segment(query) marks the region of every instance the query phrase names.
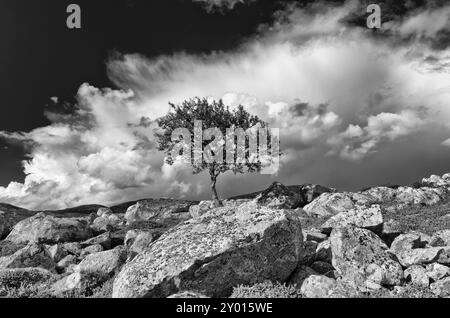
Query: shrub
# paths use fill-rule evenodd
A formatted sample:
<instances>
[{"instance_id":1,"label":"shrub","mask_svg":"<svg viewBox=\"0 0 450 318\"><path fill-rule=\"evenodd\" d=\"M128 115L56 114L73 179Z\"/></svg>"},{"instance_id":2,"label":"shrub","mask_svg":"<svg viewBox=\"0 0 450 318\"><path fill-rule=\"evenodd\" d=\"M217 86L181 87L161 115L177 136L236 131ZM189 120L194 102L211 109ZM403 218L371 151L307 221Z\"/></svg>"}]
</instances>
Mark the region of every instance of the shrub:
<instances>
[{"instance_id":1,"label":"shrub","mask_svg":"<svg viewBox=\"0 0 450 318\"><path fill-rule=\"evenodd\" d=\"M262 299L269 298L301 298L300 291L292 286L287 286L283 284L277 283L276 284L269 281L251 286L245 286L241 285L234 288L233 292L230 298L258 298Z\"/></svg>"}]
</instances>

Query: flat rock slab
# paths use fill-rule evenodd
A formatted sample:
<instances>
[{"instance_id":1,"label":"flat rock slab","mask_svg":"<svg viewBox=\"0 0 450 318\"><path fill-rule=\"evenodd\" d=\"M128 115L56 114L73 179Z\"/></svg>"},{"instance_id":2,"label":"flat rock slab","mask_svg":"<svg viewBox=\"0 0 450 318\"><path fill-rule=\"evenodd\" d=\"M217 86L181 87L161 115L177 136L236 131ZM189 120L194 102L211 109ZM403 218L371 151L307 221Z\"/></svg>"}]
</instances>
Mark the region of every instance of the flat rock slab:
<instances>
[{"instance_id":1,"label":"flat rock slab","mask_svg":"<svg viewBox=\"0 0 450 318\"><path fill-rule=\"evenodd\" d=\"M264 207L259 207L254 203L248 203L235 207L225 207L212 210L203 216L189 220L163 234L159 240L149 246L147 250L125 265L114 282L113 297L119 298L164 297L186 290L197 292L209 297L228 297L234 287L242 284L251 285L269 280L285 282L296 268L302 253L302 232L299 217L292 211L271 209Z\"/></svg>"}]
</instances>

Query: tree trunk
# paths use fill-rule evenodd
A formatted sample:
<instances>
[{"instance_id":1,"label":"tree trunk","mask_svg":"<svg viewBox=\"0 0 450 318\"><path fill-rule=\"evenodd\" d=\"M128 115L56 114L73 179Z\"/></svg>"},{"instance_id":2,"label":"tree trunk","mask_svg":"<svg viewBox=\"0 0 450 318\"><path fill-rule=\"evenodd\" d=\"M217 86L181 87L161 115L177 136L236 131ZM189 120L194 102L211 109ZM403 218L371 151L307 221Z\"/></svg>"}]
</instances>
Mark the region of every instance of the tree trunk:
<instances>
[{"instance_id":1,"label":"tree trunk","mask_svg":"<svg viewBox=\"0 0 450 318\"><path fill-rule=\"evenodd\" d=\"M222 202L221 202L217 193L216 187L217 177L213 175L211 175L211 182L212 198L214 202L214 205L218 207L221 206L222 206Z\"/></svg>"}]
</instances>

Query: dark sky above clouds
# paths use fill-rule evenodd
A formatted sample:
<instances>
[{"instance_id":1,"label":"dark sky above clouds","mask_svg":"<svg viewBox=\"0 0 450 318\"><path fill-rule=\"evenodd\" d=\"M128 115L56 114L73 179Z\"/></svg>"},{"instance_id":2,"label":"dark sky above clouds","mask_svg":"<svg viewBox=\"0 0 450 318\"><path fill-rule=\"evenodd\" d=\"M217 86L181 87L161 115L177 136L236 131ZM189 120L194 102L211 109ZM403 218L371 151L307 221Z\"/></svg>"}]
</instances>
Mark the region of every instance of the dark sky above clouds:
<instances>
[{"instance_id":1,"label":"dark sky above clouds","mask_svg":"<svg viewBox=\"0 0 450 318\"><path fill-rule=\"evenodd\" d=\"M56 108L60 111L64 103L74 104L76 93L81 84L87 82L97 87L107 87L113 85L109 79L106 69L106 60L116 52L125 53L139 53L150 57L182 51L190 53L206 53L216 50L228 50L237 46L244 38L253 35L259 25L271 21L273 12L282 7L278 2L262 1L250 7L242 5L240 9L226 14L206 12L202 6L189 0L99 0L93 1L81 0L77 1L55 0L5 0L0 3L0 37L2 41L0 56L0 94L2 98L2 104L0 108L0 129L6 131L28 131L50 123L44 114L44 110ZM16 147L9 147L4 140L0 140L0 185L6 185L13 180L22 181L24 176L21 164L23 153ZM66 6L75 2L80 5L82 12L82 30L69 30L66 26ZM62 103L54 106L50 99L56 95Z\"/></svg>"},{"instance_id":2,"label":"dark sky above clouds","mask_svg":"<svg viewBox=\"0 0 450 318\"><path fill-rule=\"evenodd\" d=\"M381 1L383 28L375 32L365 28L365 7L370 1L318 1L212 0L154 0L40 1L6 0L0 3L0 93L2 97L0 112L0 201L32 208L56 208L91 203L111 203L153 196L207 198L210 192L204 176L192 176L188 167L163 165L163 154L157 152L151 129L138 124L144 116L151 121L167 112L167 101L179 102L186 98L197 96L221 98L232 107L241 104L281 129L281 141L286 153L277 176L249 175L238 176L226 175L219 182L219 190L224 197L260 189L277 179L289 185L311 182L352 190L383 183L408 183L432 173L441 174L450 170L450 6L447 1ZM70 30L65 27L68 3L78 3L82 10L82 30Z\"/></svg>"}]
</instances>

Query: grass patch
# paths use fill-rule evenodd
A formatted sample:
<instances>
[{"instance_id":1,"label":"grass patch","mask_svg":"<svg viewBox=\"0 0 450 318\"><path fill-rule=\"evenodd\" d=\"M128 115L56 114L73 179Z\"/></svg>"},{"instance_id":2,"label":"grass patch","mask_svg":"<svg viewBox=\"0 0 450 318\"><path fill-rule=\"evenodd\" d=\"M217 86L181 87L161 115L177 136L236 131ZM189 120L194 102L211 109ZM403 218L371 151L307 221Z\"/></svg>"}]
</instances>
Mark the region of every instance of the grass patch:
<instances>
[{"instance_id":1,"label":"grass patch","mask_svg":"<svg viewBox=\"0 0 450 318\"><path fill-rule=\"evenodd\" d=\"M273 298L301 298L300 291L292 286L287 286L283 284L277 283L268 282L261 283L251 286L239 286L235 287L232 294L229 298L254 298L258 299Z\"/></svg>"},{"instance_id":2,"label":"grass patch","mask_svg":"<svg viewBox=\"0 0 450 318\"><path fill-rule=\"evenodd\" d=\"M447 200L432 206L413 205L402 208L395 211L384 211L384 216L385 222L389 220L394 220L399 222L401 232L418 231L427 234L432 234L441 230L450 229L450 199Z\"/></svg>"}]
</instances>

